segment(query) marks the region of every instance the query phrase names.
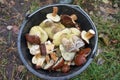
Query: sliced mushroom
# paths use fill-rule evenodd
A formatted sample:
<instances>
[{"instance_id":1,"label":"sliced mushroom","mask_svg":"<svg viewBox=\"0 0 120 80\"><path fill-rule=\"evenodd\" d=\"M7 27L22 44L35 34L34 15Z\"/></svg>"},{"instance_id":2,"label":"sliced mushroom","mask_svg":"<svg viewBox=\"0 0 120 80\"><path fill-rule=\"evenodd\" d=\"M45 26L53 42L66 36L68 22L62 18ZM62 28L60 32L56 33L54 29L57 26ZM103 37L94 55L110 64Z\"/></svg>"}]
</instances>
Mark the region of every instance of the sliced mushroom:
<instances>
[{"instance_id":1,"label":"sliced mushroom","mask_svg":"<svg viewBox=\"0 0 120 80\"><path fill-rule=\"evenodd\" d=\"M53 53L50 53L51 59L52 59L56 62L58 59L57 55L54 51Z\"/></svg>"},{"instance_id":2,"label":"sliced mushroom","mask_svg":"<svg viewBox=\"0 0 120 80\"><path fill-rule=\"evenodd\" d=\"M60 17L61 16L57 15L58 11L58 7L53 7L53 12L46 15L48 16L45 16L49 19L50 19L55 22L59 22L60 21Z\"/></svg>"},{"instance_id":3,"label":"sliced mushroom","mask_svg":"<svg viewBox=\"0 0 120 80\"><path fill-rule=\"evenodd\" d=\"M39 55L35 55L34 57L33 55L32 62L34 64L36 64L36 66L41 68L41 66L42 68L45 60L45 57Z\"/></svg>"},{"instance_id":4,"label":"sliced mushroom","mask_svg":"<svg viewBox=\"0 0 120 80\"><path fill-rule=\"evenodd\" d=\"M52 68L54 69L52 70L56 70L61 68L64 64L64 59L62 57L60 58L59 59Z\"/></svg>"},{"instance_id":5,"label":"sliced mushroom","mask_svg":"<svg viewBox=\"0 0 120 80\"><path fill-rule=\"evenodd\" d=\"M54 50L54 43L53 45L50 41L46 41L48 42L45 42L46 52L48 54L52 53Z\"/></svg>"},{"instance_id":6,"label":"sliced mushroom","mask_svg":"<svg viewBox=\"0 0 120 80\"><path fill-rule=\"evenodd\" d=\"M44 43L40 44L40 51L43 56L45 56L47 54L46 47Z\"/></svg>"},{"instance_id":7,"label":"sliced mushroom","mask_svg":"<svg viewBox=\"0 0 120 80\"><path fill-rule=\"evenodd\" d=\"M64 49L63 45L61 45L59 46L63 59L64 57L64 60L68 61L72 61L75 56L76 52L66 52L65 47Z\"/></svg>"},{"instance_id":8,"label":"sliced mushroom","mask_svg":"<svg viewBox=\"0 0 120 80\"><path fill-rule=\"evenodd\" d=\"M30 49L29 47L30 53L30 54L34 55L42 53L40 51L40 49L39 45L31 45Z\"/></svg>"},{"instance_id":9,"label":"sliced mushroom","mask_svg":"<svg viewBox=\"0 0 120 80\"><path fill-rule=\"evenodd\" d=\"M77 20L77 16L74 14L70 15L72 16L66 15L61 15L61 23L66 26L68 27L72 27L76 25L75 19L76 20Z\"/></svg>"},{"instance_id":10,"label":"sliced mushroom","mask_svg":"<svg viewBox=\"0 0 120 80\"><path fill-rule=\"evenodd\" d=\"M48 64L50 61L50 57L49 54L45 56L45 59Z\"/></svg>"},{"instance_id":11,"label":"sliced mushroom","mask_svg":"<svg viewBox=\"0 0 120 80\"><path fill-rule=\"evenodd\" d=\"M81 38L89 44L89 39L90 39L95 35L95 31L92 29L90 29L87 33L84 29L81 33Z\"/></svg>"},{"instance_id":12,"label":"sliced mushroom","mask_svg":"<svg viewBox=\"0 0 120 80\"><path fill-rule=\"evenodd\" d=\"M45 65L44 68L45 70L49 70L51 67L52 69L52 67L54 64L54 60L50 60L50 62Z\"/></svg>"}]
</instances>

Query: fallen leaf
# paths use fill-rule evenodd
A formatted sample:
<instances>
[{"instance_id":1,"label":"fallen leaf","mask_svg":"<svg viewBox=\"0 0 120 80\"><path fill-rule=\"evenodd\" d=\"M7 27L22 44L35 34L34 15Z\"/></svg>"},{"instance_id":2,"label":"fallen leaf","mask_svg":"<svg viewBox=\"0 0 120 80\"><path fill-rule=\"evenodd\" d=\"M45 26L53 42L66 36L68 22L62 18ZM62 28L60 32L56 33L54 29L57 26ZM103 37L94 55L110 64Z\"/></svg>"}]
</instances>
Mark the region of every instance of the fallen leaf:
<instances>
[{"instance_id":1,"label":"fallen leaf","mask_svg":"<svg viewBox=\"0 0 120 80\"><path fill-rule=\"evenodd\" d=\"M13 1L10 1L10 3L13 7L15 5L15 1L11 0Z\"/></svg>"},{"instance_id":2,"label":"fallen leaf","mask_svg":"<svg viewBox=\"0 0 120 80\"><path fill-rule=\"evenodd\" d=\"M110 2L107 0L102 0L102 2L108 4Z\"/></svg>"},{"instance_id":3,"label":"fallen leaf","mask_svg":"<svg viewBox=\"0 0 120 80\"><path fill-rule=\"evenodd\" d=\"M13 28L13 32L16 34L18 34L19 30L18 26L14 25Z\"/></svg>"},{"instance_id":4,"label":"fallen leaf","mask_svg":"<svg viewBox=\"0 0 120 80\"><path fill-rule=\"evenodd\" d=\"M97 63L98 65L102 65L105 61L101 56L99 59L98 57Z\"/></svg>"},{"instance_id":5,"label":"fallen leaf","mask_svg":"<svg viewBox=\"0 0 120 80\"><path fill-rule=\"evenodd\" d=\"M25 68L25 66L21 65L19 65L17 69L18 72L22 72Z\"/></svg>"},{"instance_id":6,"label":"fallen leaf","mask_svg":"<svg viewBox=\"0 0 120 80\"><path fill-rule=\"evenodd\" d=\"M0 0L1 5L2 4L5 4L6 2L6 0Z\"/></svg>"},{"instance_id":7,"label":"fallen leaf","mask_svg":"<svg viewBox=\"0 0 120 80\"><path fill-rule=\"evenodd\" d=\"M100 33L99 38L103 41L106 46L108 46L110 42L109 39L109 37L103 33Z\"/></svg>"},{"instance_id":8,"label":"fallen leaf","mask_svg":"<svg viewBox=\"0 0 120 80\"><path fill-rule=\"evenodd\" d=\"M113 8L106 8L106 13L111 14L117 14L118 12L118 10Z\"/></svg>"},{"instance_id":9,"label":"fallen leaf","mask_svg":"<svg viewBox=\"0 0 120 80\"><path fill-rule=\"evenodd\" d=\"M118 42L118 40L116 39L112 40L111 39L111 44L117 44Z\"/></svg>"},{"instance_id":10,"label":"fallen leaf","mask_svg":"<svg viewBox=\"0 0 120 80\"><path fill-rule=\"evenodd\" d=\"M14 27L10 25L6 27L8 28L6 29L10 30Z\"/></svg>"},{"instance_id":11,"label":"fallen leaf","mask_svg":"<svg viewBox=\"0 0 120 80\"><path fill-rule=\"evenodd\" d=\"M7 44L7 43L3 37L0 37L0 44Z\"/></svg>"}]
</instances>

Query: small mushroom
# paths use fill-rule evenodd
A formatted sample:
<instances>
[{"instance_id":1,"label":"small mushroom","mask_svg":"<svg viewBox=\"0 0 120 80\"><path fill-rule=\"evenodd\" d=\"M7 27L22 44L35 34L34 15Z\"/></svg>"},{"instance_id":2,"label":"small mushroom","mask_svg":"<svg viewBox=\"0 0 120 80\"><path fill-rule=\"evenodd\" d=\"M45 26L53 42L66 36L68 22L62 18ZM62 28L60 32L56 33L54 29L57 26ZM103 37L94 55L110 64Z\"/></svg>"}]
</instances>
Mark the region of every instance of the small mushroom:
<instances>
[{"instance_id":1,"label":"small mushroom","mask_svg":"<svg viewBox=\"0 0 120 80\"><path fill-rule=\"evenodd\" d=\"M42 68L45 60L45 57L38 54L38 55L33 56L32 61L32 63L36 65L37 67Z\"/></svg>"},{"instance_id":2,"label":"small mushroom","mask_svg":"<svg viewBox=\"0 0 120 80\"><path fill-rule=\"evenodd\" d=\"M58 61L57 59L57 61L53 67L52 66L53 70L55 70L60 69L64 64L64 60L61 56L61 59L60 57Z\"/></svg>"},{"instance_id":3,"label":"small mushroom","mask_svg":"<svg viewBox=\"0 0 120 80\"><path fill-rule=\"evenodd\" d=\"M95 35L95 31L91 29L87 32L84 30L81 32L81 38L89 44L89 39L90 39Z\"/></svg>"},{"instance_id":4,"label":"small mushroom","mask_svg":"<svg viewBox=\"0 0 120 80\"><path fill-rule=\"evenodd\" d=\"M57 15L58 11L58 7L53 7L53 12L46 15L48 16L45 16L49 19L50 19L55 22L59 22L60 21L60 17L61 16Z\"/></svg>"},{"instance_id":5,"label":"small mushroom","mask_svg":"<svg viewBox=\"0 0 120 80\"><path fill-rule=\"evenodd\" d=\"M49 70L51 67L52 69L52 67L54 64L54 60L50 60L50 62L45 65L44 68L45 70Z\"/></svg>"},{"instance_id":6,"label":"small mushroom","mask_svg":"<svg viewBox=\"0 0 120 80\"><path fill-rule=\"evenodd\" d=\"M75 60L75 65L80 66L86 62L86 59L84 55L79 55L81 54L77 55L76 55L75 59L74 62Z\"/></svg>"},{"instance_id":7,"label":"small mushroom","mask_svg":"<svg viewBox=\"0 0 120 80\"><path fill-rule=\"evenodd\" d=\"M30 50L30 54L34 55L42 53L40 51L40 49L39 45L33 45L28 49Z\"/></svg>"},{"instance_id":8,"label":"small mushroom","mask_svg":"<svg viewBox=\"0 0 120 80\"><path fill-rule=\"evenodd\" d=\"M77 16L74 14L70 15L72 16L66 15L61 15L61 23L66 26L71 27L75 26L76 24L75 20L77 20Z\"/></svg>"},{"instance_id":9,"label":"small mushroom","mask_svg":"<svg viewBox=\"0 0 120 80\"><path fill-rule=\"evenodd\" d=\"M84 49L83 49L79 52L78 53L75 58L74 60L75 64L75 65L79 66L85 63L86 62L86 58L89 54L91 50L90 48L86 48Z\"/></svg>"}]
</instances>

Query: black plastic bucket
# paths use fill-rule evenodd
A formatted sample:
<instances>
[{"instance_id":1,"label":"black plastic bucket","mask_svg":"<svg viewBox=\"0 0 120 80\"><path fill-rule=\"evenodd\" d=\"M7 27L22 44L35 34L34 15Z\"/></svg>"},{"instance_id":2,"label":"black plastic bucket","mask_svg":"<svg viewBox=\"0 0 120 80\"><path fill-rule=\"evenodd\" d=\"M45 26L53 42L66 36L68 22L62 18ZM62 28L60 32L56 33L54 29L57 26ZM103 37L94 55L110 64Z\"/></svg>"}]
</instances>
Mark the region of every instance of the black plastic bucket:
<instances>
[{"instance_id":1,"label":"black plastic bucket","mask_svg":"<svg viewBox=\"0 0 120 80\"><path fill-rule=\"evenodd\" d=\"M49 5L41 8L33 13L27 16L26 17L21 26L20 31L18 37L18 49L20 58L29 71L33 73L35 75L41 78L49 80L66 80L71 78L79 74L85 70L91 62L93 59L95 55L97 50L98 38L97 31L95 26L93 22L89 16L88 16L86 12L77 5L60 4L52 4L54 5ZM58 14L66 14L70 15L72 14L76 14L78 17L77 23L80 23L82 31L83 30L89 31L87 30L92 29L95 31L95 35L90 41L90 42L89 46L92 50L90 54L87 58L87 59L86 63L81 66L76 66L72 67L72 69L67 73L57 72L53 71L49 72L41 69L39 70L34 69L32 64L31 62L32 56L31 56L27 47L26 41L25 38L25 34L28 33L32 26L39 25L45 18L46 20L46 14L52 12L52 10L53 6L57 6L59 9Z\"/></svg>"}]
</instances>

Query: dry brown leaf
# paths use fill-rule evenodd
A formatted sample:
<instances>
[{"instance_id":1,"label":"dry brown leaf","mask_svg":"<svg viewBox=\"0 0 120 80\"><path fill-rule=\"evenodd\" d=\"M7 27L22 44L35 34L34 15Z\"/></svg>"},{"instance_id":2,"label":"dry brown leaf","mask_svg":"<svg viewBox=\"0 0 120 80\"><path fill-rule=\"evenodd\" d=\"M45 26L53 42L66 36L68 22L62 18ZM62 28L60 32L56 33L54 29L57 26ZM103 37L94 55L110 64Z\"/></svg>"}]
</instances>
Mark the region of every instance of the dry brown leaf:
<instances>
[{"instance_id":1,"label":"dry brown leaf","mask_svg":"<svg viewBox=\"0 0 120 80\"><path fill-rule=\"evenodd\" d=\"M13 1L10 1L10 4L13 6L16 4L15 1L11 0Z\"/></svg>"},{"instance_id":2,"label":"dry brown leaf","mask_svg":"<svg viewBox=\"0 0 120 80\"><path fill-rule=\"evenodd\" d=\"M17 69L19 71L17 72L22 72L25 68L23 65L19 65Z\"/></svg>"},{"instance_id":3,"label":"dry brown leaf","mask_svg":"<svg viewBox=\"0 0 120 80\"><path fill-rule=\"evenodd\" d=\"M14 25L13 28L13 32L16 34L18 34L19 30L18 26Z\"/></svg>"},{"instance_id":4,"label":"dry brown leaf","mask_svg":"<svg viewBox=\"0 0 120 80\"><path fill-rule=\"evenodd\" d=\"M106 35L102 33L100 33L99 38L102 39L102 40L106 46L108 46L110 42L109 39L110 38Z\"/></svg>"},{"instance_id":5,"label":"dry brown leaf","mask_svg":"<svg viewBox=\"0 0 120 80\"><path fill-rule=\"evenodd\" d=\"M118 10L113 8L106 8L105 11L106 9L106 13L111 14L117 14L118 12Z\"/></svg>"},{"instance_id":6,"label":"dry brown leaf","mask_svg":"<svg viewBox=\"0 0 120 80\"><path fill-rule=\"evenodd\" d=\"M1 5L2 4L6 4L7 1L5 0L0 0Z\"/></svg>"},{"instance_id":7,"label":"dry brown leaf","mask_svg":"<svg viewBox=\"0 0 120 80\"><path fill-rule=\"evenodd\" d=\"M111 41L112 44L117 44L118 42L118 40L116 39L112 40Z\"/></svg>"}]
</instances>

